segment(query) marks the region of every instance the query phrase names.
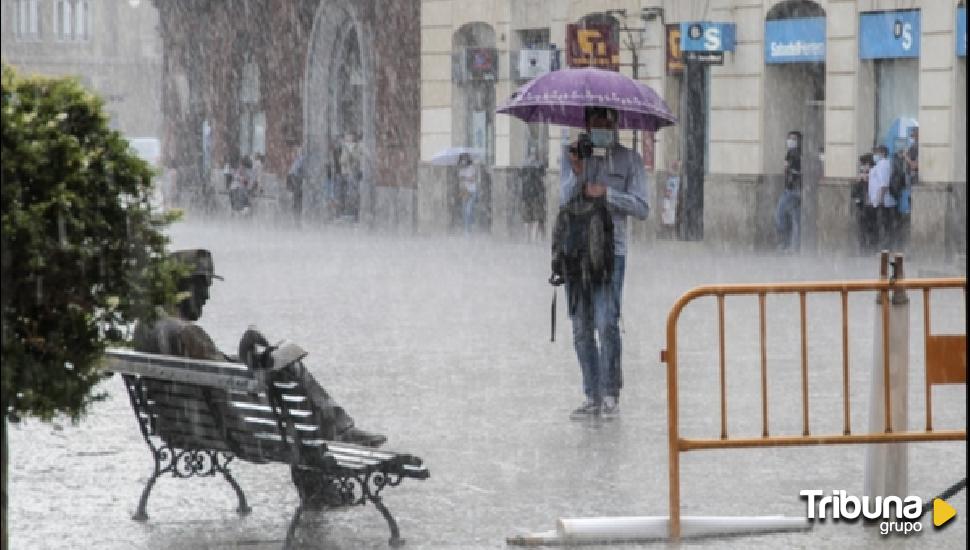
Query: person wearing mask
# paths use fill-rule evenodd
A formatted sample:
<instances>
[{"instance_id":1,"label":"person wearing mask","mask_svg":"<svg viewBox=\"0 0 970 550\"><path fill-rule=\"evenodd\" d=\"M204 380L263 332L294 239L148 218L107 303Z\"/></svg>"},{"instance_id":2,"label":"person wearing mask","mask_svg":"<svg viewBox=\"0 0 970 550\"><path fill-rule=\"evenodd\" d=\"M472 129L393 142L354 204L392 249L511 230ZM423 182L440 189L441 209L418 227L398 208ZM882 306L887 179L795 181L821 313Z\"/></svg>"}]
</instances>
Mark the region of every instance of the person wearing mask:
<instances>
[{"instance_id":1,"label":"person wearing mask","mask_svg":"<svg viewBox=\"0 0 970 550\"><path fill-rule=\"evenodd\" d=\"M575 310L570 313L574 346L581 369L585 402L569 416L577 420L595 417L611 418L619 415L619 399L622 386L622 342L619 327L627 246L627 219L630 215L642 220L648 215L647 187L642 158L638 153L620 144L617 136L618 114L613 108L587 107L585 113L587 132L594 148L603 153L581 159L576 143L569 146L569 165L561 171L560 206L564 206L580 194L591 199L604 198L612 219L614 258L611 280L590 286L589 295L577 300ZM567 293L571 284L567 281Z\"/></svg>"},{"instance_id":2,"label":"person wearing mask","mask_svg":"<svg viewBox=\"0 0 970 550\"><path fill-rule=\"evenodd\" d=\"M872 150L874 165L869 173L868 190L869 201L872 206L875 220L874 239L880 248L887 248L891 246L894 235L897 203L895 199L889 191L890 180L892 173L891 161L888 157L888 148L883 145L877 145Z\"/></svg>"},{"instance_id":3,"label":"person wearing mask","mask_svg":"<svg viewBox=\"0 0 970 550\"><path fill-rule=\"evenodd\" d=\"M780 246L782 251L797 251L800 245L801 199L802 172L801 161L801 145L802 137L800 131L789 131L786 140L786 152L784 162L784 189L777 205L775 216L775 222L779 237Z\"/></svg>"},{"instance_id":4,"label":"person wearing mask","mask_svg":"<svg viewBox=\"0 0 970 550\"><path fill-rule=\"evenodd\" d=\"M246 363L251 369L257 366L253 359L257 345L268 346L266 338L253 328L247 329L240 338L237 357L221 352L206 331L196 324L209 297L209 292L213 279L223 279L214 273L214 263L210 251L203 249L173 251L171 257L188 271L176 284L182 298L171 310L157 305L153 321L142 320L136 324L133 338L136 351L195 359ZM328 439L372 447L377 447L386 442L386 436L356 428L354 421L302 365L297 364L287 368L281 375L301 382L313 404L322 411L320 417L325 424L322 428ZM309 475L303 470L294 466L292 470L292 478L304 504L314 508L340 503L339 494L332 481Z\"/></svg>"},{"instance_id":5,"label":"person wearing mask","mask_svg":"<svg viewBox=\"0 0 970 550\"><path fill-rule=\"evenodd\" d=\"M868 181L870 171L875 164L871 152L859 156L859 165L858 178L852 185L851 196L853 203L853 210L856 218L860 251L864 254L874 252L876 242L873 236L873 231L875 227L875 211L871 207L868 197Z\"/></svg>"},{"instance_id":6,"label":"person wearing mask","mask_svg":"<svg viewBox=\"0 0 970 550\"><path fill-rule=\"evenodd\" d=\"M473 163L470 155L466 153L462 153L459 157L457 165L458 169L459 195L461 200L464 231L466 235L470 234L475 225L475 211L478 197L479 179L479 170Z\"/></svg>"},{"instance_id":7,"label":"person wearing mask","mask_svg":"<svg viewBox=\"0 0 970 550\"><path fill-rule=\"evenodd\" d=\"M908 144L907 140L899 138L894 142L894 152L891 163L891 181L890 191L893 192L897 203L893 221L894 225L893 239L890 245L901 249L908 243L911 208L911 175L909 165L907 148Z\"/></svg>"}]
</instances>

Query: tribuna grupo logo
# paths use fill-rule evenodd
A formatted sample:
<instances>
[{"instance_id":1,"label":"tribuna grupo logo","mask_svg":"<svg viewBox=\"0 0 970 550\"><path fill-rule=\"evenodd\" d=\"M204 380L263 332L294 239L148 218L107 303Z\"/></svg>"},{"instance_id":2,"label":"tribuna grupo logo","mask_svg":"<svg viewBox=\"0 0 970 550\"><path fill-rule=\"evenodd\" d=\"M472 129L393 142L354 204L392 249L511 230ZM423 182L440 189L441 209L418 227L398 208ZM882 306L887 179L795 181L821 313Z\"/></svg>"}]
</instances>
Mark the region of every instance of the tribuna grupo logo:
<instances>
[{"instance_id":1,"label":"tribuna grupo logo","mask_svg":"<svg viewBox=\"0 0 970 550\"><path fill-rule=\"evenodd\" d=\"M848 495L845 490L832 490L831 495L825 495L824 490L801 490L799 495L807 501L807 519L812 520L823 520L828 519L853 521L861 518L871 522L879 521L880 533L884 535L891 533L909 534L923 530L920 519L924 514L924 504L922 498L915 496L897 497L899 496L876 497ZM954 517L956 512L945 500L938 498L933 500L933 522L936 527L940 527Z\"/></svg>"}]
</instances>

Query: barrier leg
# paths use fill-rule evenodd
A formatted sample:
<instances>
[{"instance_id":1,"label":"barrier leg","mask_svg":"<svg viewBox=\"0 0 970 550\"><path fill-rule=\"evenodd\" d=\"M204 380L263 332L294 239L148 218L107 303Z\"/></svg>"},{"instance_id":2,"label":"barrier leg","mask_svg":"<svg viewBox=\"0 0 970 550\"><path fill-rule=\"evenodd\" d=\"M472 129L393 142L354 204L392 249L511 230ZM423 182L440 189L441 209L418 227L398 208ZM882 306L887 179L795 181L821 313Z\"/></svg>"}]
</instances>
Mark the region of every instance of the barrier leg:
<instances>
[{"instance_id":1,"label":"barrier leg","mask_svg":"<svg viewBox=\"0 0 970 550\"><path fill-rule=\"evenodd\" d=\"M908 431L908 413L909 327L909 302L904 291L895 290L880 294L876 304L873 367L869 409L869 429L871 433ZM907 496L908 450L906 443L872 444L867 446L864 480L864 496ZM894 278L902 278L902 256L896 256ZM885 381L888 370L888 391ZM886 362L888 354L888 369ZM887 400L889 408L887 415Z\"/></svg>"}]
</instances>

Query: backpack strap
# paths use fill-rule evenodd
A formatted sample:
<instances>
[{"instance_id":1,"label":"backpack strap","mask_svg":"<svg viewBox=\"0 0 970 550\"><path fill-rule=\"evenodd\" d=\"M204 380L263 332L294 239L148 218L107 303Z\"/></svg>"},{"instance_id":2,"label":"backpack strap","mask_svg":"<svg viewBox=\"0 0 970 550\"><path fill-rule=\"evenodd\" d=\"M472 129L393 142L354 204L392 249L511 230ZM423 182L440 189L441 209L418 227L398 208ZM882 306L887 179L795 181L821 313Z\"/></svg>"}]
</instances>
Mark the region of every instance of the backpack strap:
<instances>
[{"instance_id":1,"label":"backpack strap","mask_svg":"<svg viewBox=\"0 0 970 550\"><path fill-rule=\"evenodd\" d=\"M553 290L553 294L551 306L551 342L555 342L556 326L557 295L556 289L554 286Z\"/></svg>"}]
</instances>

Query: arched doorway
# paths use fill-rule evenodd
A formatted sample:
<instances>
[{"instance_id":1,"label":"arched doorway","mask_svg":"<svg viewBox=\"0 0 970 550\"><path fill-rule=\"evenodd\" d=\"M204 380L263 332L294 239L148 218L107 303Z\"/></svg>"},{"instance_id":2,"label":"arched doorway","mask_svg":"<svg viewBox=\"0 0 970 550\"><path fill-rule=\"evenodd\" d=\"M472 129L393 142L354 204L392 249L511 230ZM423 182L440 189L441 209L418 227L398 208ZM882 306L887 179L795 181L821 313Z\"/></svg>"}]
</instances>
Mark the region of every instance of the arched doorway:
<instances>
[{"instance_id":1,"label":"arched doorway","mask_svg":"<svg viewBox=\"0 0 970 550\"><path fill-rule=\"evenodd\" d=\"M339 213L353 215L368 224L373 221L374 191L376 168L373 152L376 145L374 55L372 44L364 37L372 36L354 4L345 0L324 0L317 9L308 52L303 105L305 161L308 181L316 183L341 173L341 154L343 150L355 150L357 167L354 180L337 187ZM349 148L343 143L351 137L356 145Z\"/></svg>"},{"instance_id":2,"label":"arched doorway","mask_svg":"<svg viewBox=\"0 0 970 550\"><path fill-rule=\"evenodd\" d=\"M825 89L825 11L815 2L808 0L785 0L773 6L766 15L765 34L765 102L764 131L762 138L764 155L764 172L780 196L785 185L783 173L786 154L786 137L790 131L801 133L801 167L799 239L791 245L807 252L815 249L817 240L817 220L818 186L823 176Z\"/></svg>"}]
</instances>

